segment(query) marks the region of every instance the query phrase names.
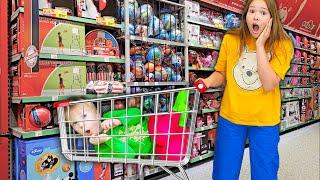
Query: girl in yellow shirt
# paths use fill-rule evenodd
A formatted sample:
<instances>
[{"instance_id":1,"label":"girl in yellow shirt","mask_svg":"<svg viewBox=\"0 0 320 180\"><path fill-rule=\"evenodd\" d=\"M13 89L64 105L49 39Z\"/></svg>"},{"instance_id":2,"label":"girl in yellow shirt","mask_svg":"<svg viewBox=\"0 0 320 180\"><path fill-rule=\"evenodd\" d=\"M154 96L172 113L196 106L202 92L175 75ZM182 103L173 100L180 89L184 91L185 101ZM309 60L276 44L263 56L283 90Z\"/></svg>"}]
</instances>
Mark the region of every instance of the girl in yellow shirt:
<instances>
[{"instance_id":1,"label":"girl in yellow shirt","mask_svg":"<svg viewBox=\"0 0 320 180\"><path fill-rule=\"evenodd\" d=\"M218 122L214 161L212 178L215 180L233 180L239 178L245 144L248 137L250 148L251 179L261 179L272 180L277 179L277 175L279 164L278 146L279 138L279 129L281 102L279 84L280 80L284 78L293 56L293 46L290 39L282 27L275 0L247 0L243 12L241 25L239 29L230 31L225 34L221 47L218 60L215 68L215 72L205 79L201 79L196 82L196 86L200 92L204 92L208 87L217 87L225 84L225 89L220 111L220 118Z\"/></svg>"}]
</instances>

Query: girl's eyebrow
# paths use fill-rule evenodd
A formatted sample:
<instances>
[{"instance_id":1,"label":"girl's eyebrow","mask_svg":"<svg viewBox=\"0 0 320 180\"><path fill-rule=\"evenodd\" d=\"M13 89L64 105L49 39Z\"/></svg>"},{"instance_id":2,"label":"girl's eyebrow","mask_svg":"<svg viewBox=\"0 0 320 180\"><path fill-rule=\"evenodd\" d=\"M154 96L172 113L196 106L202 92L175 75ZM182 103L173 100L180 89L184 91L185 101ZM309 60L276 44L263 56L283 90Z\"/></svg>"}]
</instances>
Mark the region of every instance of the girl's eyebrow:
<instances>
[{"instance_id":1,"label":"girl's eyebrow","mask_svg":"<svg viewBox=\"0 0 320 180\"><path fill-rule=\"evenodd\" d=\"M249 6L249 8L258 8L259 10L259 7L254 6L250 5L252 6ZM260 7L260 9L268 10L268 8Z\"/></svg>"}]
</instances>

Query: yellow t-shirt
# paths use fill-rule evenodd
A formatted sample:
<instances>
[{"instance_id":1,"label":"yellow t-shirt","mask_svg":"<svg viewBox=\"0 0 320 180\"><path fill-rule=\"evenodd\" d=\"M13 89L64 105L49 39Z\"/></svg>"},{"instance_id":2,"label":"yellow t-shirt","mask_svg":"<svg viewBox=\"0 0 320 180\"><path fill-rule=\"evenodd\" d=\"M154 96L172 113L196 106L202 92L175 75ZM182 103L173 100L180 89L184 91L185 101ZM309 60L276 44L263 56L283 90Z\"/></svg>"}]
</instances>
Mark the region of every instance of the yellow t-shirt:
<instances>
[{"instance_id":1,"label":"yellow t-shirt","mask_svg":"<svg viewBox=\"0 0 320 180\"><path fill-rule=\"evenodd\" d=\"M246 42L246 49L239 58L240 35L227 33L224 37L220 50L219 57L214 70L219 71L226 72L226 85L220 109L220 115L234 123L242 125L263 126L270 126L278 124L280 121L280 115L281 103L280 88L278 87L273 90L268 92L264 91L257 71L257 62L255 50L256 50L255 39L252 37L248 38ZM280 78L284 79L286 73L290 66L290 64L293 54L293 49L292 42L289 40L279 42L275 48L275 52L276 56L270 56L270 63L273 69Z\"/></svg>"}]
</instances>

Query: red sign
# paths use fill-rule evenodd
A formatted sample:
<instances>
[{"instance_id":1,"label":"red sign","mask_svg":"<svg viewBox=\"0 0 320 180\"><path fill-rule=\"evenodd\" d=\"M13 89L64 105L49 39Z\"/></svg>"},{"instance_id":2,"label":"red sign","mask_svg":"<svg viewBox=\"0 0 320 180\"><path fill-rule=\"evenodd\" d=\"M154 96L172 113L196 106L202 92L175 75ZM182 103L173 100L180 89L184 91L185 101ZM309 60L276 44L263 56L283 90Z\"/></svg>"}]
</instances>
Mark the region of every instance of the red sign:
<instances>
[{"instance_id":1,"label":"red sign","mask_svg":"<svg viewBox=\"0 0 320 180\"><path fill-rule=\"evenodd\" d=\"M316 9L320 7L320 1L316 0L278 0L279 11L283 24L287 25L293 28L319 37L320 35L320 20L319 11L318 13Z\"/></svg>"},{"instance_id":2,"label":"red sign","mask_svg":"<svg viewBox=\"0 0 320 180\"><path fill-rule=\"evenodd\" d=\"M229 0L228 6L232 7L233 8L240 9L238 10L243 10L245 2L245 0Z\"/></svg>"}]
</instances>

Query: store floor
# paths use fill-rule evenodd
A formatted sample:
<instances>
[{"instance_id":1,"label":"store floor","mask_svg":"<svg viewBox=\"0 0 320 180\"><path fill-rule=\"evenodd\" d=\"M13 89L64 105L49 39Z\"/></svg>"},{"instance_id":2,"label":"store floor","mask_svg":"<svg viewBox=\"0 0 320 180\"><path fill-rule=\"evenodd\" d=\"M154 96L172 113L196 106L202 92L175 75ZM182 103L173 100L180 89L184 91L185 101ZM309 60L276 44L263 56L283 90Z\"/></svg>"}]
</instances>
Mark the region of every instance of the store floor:
<instances>
[{"instance_id":1,"label":"store floor","mask_svg":"<svg viewBox=\"0 0 320 180\"><path fill-rule=\"evenodd\" d=\"M282 135L280 141L279 147L280 159L280 167L278 176L279 180L320 180L320 131L319 133L320 126L320 122L292 132ZM212 161L194 167L187 170L187 173L190 179L191 180L211 180L212 165ZM246 148L243 160L242 168L240 178L240 180L250 180L250 172L249 153L248 148ZM174 179L171 175L161 179L162 180L172 180Z\"/></svg>"}]
</instances>

